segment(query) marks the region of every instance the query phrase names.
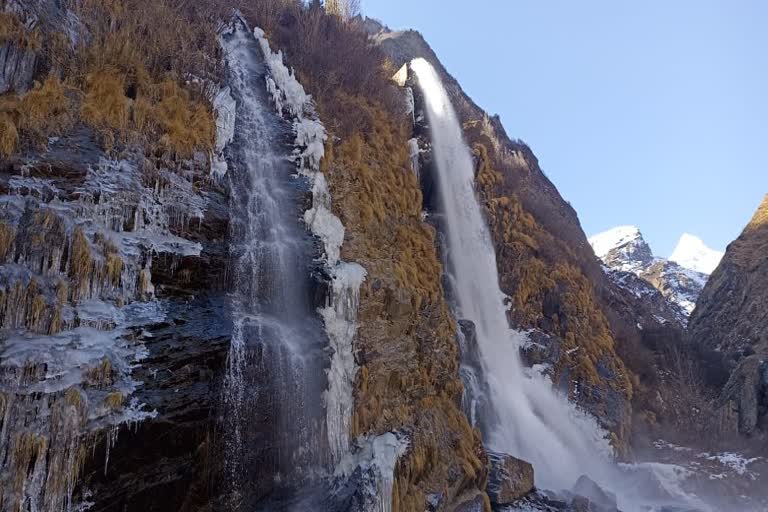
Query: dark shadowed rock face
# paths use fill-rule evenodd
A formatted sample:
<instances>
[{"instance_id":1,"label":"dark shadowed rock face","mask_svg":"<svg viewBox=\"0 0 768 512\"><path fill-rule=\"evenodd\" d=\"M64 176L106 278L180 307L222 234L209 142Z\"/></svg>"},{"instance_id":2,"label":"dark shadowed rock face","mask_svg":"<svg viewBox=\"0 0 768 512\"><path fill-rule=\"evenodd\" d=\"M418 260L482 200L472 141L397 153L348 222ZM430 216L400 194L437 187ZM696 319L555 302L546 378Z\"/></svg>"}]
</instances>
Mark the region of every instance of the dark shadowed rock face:
<instances>
[{"instance_id":1,"label":"dark shadowed rock face","mask_svg":"<svg viewBox=\"0 0 768 512\"><path fill-rule=\"evenodd\" d=\"M508 505L522 498L532 491L534 486L534 471L532 465L509 455L493 452L488 452L490 464L489 477L487 492L492 505Z\"/></svg>"},{"instance_id":2,"label":"dark shadowed rock face","mask_svg":"<svg viewBox=\"0 0 768 512\"><path fill-rule=\"evenodd\" d=\"M739 353L750 350L762 355L768 351L768 196L766 196L753 218L738 238L728 246L725 256L705 287L690 321L689 336L695 342L721 351L726 354L738 357Z\"/></svg>"},{"instance_id":3,"label":"dark shadowed rock face","mask_svg":"<svg viewBox=\"0 0 768 512\"><path fill-rule=\"evenodd\" d=\"M763 420L768 402L765 395L765 375L763 362L768 358L768 197L767 195L750 222L738 238L728 246L725 256L705 287L691 317L687 335L692 343L721 353L732 370L731 377L720 398L720 405L732 403L739 412L739 430L748 434L767 429Z\"/></svg>"}]
</instances>

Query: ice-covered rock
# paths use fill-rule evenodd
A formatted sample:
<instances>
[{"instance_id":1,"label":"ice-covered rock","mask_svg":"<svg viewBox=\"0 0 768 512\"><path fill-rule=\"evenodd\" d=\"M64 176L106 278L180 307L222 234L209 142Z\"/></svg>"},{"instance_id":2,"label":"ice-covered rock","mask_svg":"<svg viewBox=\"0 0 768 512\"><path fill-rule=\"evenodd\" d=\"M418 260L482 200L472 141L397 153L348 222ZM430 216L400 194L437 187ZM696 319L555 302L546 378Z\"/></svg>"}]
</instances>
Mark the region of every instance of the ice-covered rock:
<instances>
[{"instance_id":1,"label":"ice-covered rock","mask_svg":"<svg viewBox=\"0 0 768 512\"><path fill-rule=\"evenodd\" d=\"M506 454L488 451L488 456L490 463L490 468L487 492L492 504L497 505L508 505L522 498L532 491L534 486L534 470L531 464Z\"/></svg>"}]
</instances>

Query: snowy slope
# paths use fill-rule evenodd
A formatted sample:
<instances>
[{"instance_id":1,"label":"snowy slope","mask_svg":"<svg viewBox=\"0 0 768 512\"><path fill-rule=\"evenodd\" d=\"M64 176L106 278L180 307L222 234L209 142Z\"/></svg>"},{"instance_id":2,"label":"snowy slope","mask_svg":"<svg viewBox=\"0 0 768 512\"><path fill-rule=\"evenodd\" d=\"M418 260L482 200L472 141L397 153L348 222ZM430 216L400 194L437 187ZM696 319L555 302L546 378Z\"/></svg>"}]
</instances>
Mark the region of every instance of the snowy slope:
<instances>
[{"instance_id":1,"label":"snowy slope","mask_svg":"<svg viewBox=\"0 0 768 512\"><path fill-rule=\"evenodd\" d=\"M628 279L626 273L634 274L660 292L667 301L674 305L674 310L681 312L678 319L684 324L694 308L697 299L707 281L709 272L715 268L722 254L710 249L699 239L690 235L684 234L672 259L656 258L639 230L636 226L620 226L588 238L595 253L604 263L611 279L622 288L630 288L638 297L647 296L648 292L639 282ZM697 269L707 269L706 273Z\"/></svg>"},{"instance_id":2,"label":"snowy slope","mask_svg":"<svg viewBox=\"0 0 768 512\"><path fill-rule=\"evenodd\" d=\"M589 242L592 246L595 253L606 265L615 270L631 272L636 272L652 263L653 255L649 246L644 240L640 231L637 227L628 225L614 228L589 238Z\"/></svg>"},{"instance_id":3,"label":"snowy slope","mask_svg":"<svg viewBox=\"0 0 768 512\"><path fill-rule=\"evenodd\" d=\"M677 263L685 268L709 275L713 272L725 253L708 248L701 239L691 234L685 233L681 237L675 249L669 259Z\"/></svg>"}]
</instances>

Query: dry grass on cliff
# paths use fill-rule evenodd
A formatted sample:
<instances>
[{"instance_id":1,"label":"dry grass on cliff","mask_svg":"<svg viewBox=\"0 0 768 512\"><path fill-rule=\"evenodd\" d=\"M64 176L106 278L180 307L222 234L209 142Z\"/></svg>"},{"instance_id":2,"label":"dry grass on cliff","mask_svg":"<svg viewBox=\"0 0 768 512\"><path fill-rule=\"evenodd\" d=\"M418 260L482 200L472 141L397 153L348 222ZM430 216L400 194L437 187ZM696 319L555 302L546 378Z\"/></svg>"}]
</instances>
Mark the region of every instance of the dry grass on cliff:
<instances>
[{"instance_id":1,"label":"dry grass on cliff","mask_svg":"<svg viewBox=\"0 0 768 512\"><path fill-rule=\"evenodd\" d=\"M388 81L394 72L384 54L370 42L367 34L341 17L327 14L325 10L293 0L280 0L258 1L241 0L238 6L252 23L264 29L273 47L282 49L290 65L296 69L300 81L316 100L320 115L329 130L339 137L346 138L357 132L367 133L376 128L375 112L363 107L354 98L373 98L378 108L394 113L398 110L397 97Z\"/></svg>"},{"instance_id":2,"label":"dry grass on cliff","mask_svg":"<svg viewBox=\"0 0 768 512\"><path fill-rule=\"evenodd\" d=\"M39 32L35 30L31 31L26 29L16 13L0 12L0 43L10 42L21 48L37 50L41 47L41 37Z\"/></svg>"},{"instance_id":3,"label":"dry grass on cliff","mask_svg":"<svg viewBox=\"0 0 768 512\"><path fill-rule=\"evenodd\" d=\"M496 245L497 255L501 266L500 279L501 288L512 300L511 319L513 323L525 328L538 328L558 336L562 341L563 355L556 365L556 378L568 371L569 379L579 381L582 387L590 391L582 396L600 396L610 389L624 396L628 402L632 398L633 388L630 374L617 354L615 340L608 320L604 315L591 281L584 275L567 245L562 241L556 239L527 212L518 197L505 186L506 176L495 169L496 162L485 144L477 143L474 148L479 167L477 180L486 206L489 224ZM627 425L619 425L616 435L623 441L614 440L618 449L628 436ZM604 403L595 402L589 405L600 410L606 407Z\"/></svg>"},{"instance_id":4,"label":"dry grass on cliff","mask_svg":"<svg viewBox=\"0 0 768 512\"><path fill-rule=\"evenodd\" d=\"M107 149L133 144L144 147L148 153L173 159L188 159L197 151L209 151L214 144L215 122L208 99L213 91L207 90L220 73L220 50L216 37L216 10L208 6L192 9L182 0L83 0L70 6L80 22L80 32L74 45L63 32L49 31L38 47L51 78L20 99L1 97L0 120L0 151L6 155L17 149L19 141L23 147L37 145L77 122L82 122L94 129ZM0 38L18 33L5 18L0 18Z\"/></svg>"}]
</instances>

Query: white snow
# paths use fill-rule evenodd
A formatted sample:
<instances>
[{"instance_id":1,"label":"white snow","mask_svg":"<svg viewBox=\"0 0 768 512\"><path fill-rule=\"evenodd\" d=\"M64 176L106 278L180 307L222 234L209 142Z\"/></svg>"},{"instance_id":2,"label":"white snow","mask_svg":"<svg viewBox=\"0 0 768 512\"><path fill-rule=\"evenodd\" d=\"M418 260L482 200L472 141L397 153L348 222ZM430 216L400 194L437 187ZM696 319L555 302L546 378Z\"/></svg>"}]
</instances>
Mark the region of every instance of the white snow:
<instances>
[{"instance_id":1,"label":"white snow","mask_svg":"<svg viewBox=\"0 0 768 512\"><path fill-rule=\"evenodd\" d=\"M600 233L589 238L588 240L598 258L603 259L611 250L638 239L642 238L639 228L631 225L625 225L616 227Z\"/></svg>"},{"instance_id":2,"label":"white snow","mask_svg":"<svg viewBox=\"0 0 768 512\"><path fill-rule=\"evenodd\" d=\"M688 269L703 273L709 275L716 269L725 253L709 248L700 238L685 232L681 237L675 249L669 259Z\"/></svg>"}]
</instances>

